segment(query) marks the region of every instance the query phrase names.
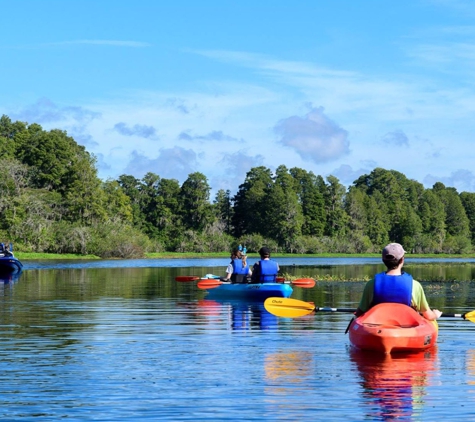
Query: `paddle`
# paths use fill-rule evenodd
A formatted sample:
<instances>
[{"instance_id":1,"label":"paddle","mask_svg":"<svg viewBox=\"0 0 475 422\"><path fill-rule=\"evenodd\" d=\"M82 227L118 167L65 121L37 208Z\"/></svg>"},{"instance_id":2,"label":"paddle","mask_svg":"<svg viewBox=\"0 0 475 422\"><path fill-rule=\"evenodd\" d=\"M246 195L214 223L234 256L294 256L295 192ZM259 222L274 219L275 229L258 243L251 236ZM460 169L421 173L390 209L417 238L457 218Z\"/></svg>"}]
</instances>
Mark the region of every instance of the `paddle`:
<instances>
[{"instance_id":1,"label":"paddle","mask_svg":"<svg viewBox=\"0 0 475 422\"><path fill-rule=\"evenodd\" d=\"M175 279L175 281L180 282L189 282L199 280L199 277L197 276L176 276Z\"/></svg>"},{"instance_id":2,"label":"paddle","mask_svg":"<svg viewBox=\"0 0 475 422\"><path fill-rule=\"evenodd\" d=\"M197 287L201 289L210 289L218 287L222 284L229 284L228 282L224 282L218 279L204 278L197 283ZM311 288L315 286L315 280L306 278L301 279L297 279L292 281L283 281L284 284L290 284L293 286L304 288Z\"/></svg>"},{"instance_id":3,"label":"paddle","mask_svg":"<svg viewBox=\"0 0 475 422\"><path fill-rule=\"evenodd\" d=\"M313 312L341 312L352 313L356 312L356 309L323 307L317 307L311 303L290 298L282 298L272 297L265 300L264 305L267 311L277 316L291 318L304 316L312 313ZM465 319L475 323L475 310L462 314L451 314L443 313L441 317L452 317Z\"/></svg>"},{"instance_id":4,"label":"paddle","mask_svg":"<svg viewBox=\"0 0 475 422\"><path fill-rule=\"evenodd\" d=\"M218 279L202 279L197 283L197 287L201 289L212 289L218 287L223 284L230 284L230 282L224 282Z\"/></svg>"}]
</instances>

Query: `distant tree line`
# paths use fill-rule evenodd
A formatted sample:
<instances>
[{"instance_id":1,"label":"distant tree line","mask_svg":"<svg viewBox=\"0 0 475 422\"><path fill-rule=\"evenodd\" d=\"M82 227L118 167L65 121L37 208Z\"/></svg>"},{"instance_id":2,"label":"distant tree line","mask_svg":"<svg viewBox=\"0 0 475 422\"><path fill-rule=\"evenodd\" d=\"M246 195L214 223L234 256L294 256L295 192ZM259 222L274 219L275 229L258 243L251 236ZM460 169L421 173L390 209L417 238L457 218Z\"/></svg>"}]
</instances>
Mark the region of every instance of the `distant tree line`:
<instances>
[{"instance_id":1,"label":"distant tree line","mask_svg":"<svg viewBox=\"0 0 475 422\"><path fill-rule=\"evenodd\" d=\"M116 181L98 179L95 158L62 130L44 131L40 125L13 121L5 115L0 118L0 241L13 241L17 251L94 254L104 257L140 257L146 252L178 251L183 252L215 252L228 251L239 243L246 245L248 252L255 252L264 244L276 252L305 253L352 253L379 252L384 245L391 241L402 243L407 250L416 253L469 253L475 244L475 193L462 192L438 182L430 189L396 171L378 168L360 177L347 189L333 175L324 178L304 169L279 166L274 173L264 166L251 168L234 196L228 190L219 190L212 202L210 198L211 188L205 175L199 172L191 173L182 185L176 179L166 179L150 172L141 179L122 174Z\"/></svg>"}]
</instances>

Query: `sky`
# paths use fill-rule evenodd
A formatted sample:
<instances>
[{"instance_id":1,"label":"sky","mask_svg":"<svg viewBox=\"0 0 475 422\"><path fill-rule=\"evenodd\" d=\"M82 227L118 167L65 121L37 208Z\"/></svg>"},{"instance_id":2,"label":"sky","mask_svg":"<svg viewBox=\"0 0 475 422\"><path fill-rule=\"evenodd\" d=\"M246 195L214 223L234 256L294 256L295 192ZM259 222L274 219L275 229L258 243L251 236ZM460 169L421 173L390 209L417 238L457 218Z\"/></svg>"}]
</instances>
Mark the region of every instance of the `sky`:
<instances>
[{"instance_id":1,"label":"sky","mask_svg":"<svg viewBox=\"0 0 475 422\"><path fill-rule=\"evenodd\" d=\"M137 0L0 0L0 112L15 121L40 124L45 130L63 129L97 159L98 176L105 181L126 174L141 179L148 171L183 183L191 172L201 172L206 176L214 194L221 188L235 193L251 167L264 166L274 171L279 165L301 168L323 177L335 176L346 186L378 167L398 171L429 188L437 181L461 191L475 192L475 45L475 2L469 0Z\"/></svg>"}]
</instances>

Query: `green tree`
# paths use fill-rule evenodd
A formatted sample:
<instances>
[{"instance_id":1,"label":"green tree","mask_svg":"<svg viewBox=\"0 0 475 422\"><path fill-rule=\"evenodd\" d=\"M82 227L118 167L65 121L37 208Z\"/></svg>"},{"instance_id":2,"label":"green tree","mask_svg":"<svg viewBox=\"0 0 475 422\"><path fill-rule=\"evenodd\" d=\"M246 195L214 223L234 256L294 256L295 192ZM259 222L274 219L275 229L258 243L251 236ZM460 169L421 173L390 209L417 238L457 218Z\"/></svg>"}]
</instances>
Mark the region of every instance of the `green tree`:
<instances>
[{"instance_id":1,"label":"green tree","mask_svg":"<svg viewBox=\"0 0 475 422\"><path fill-rule=\"evenodd\" d=\"M210 189L206 176L198 171L189 175L187 179L181 187L179 196L182 219L185 228L199 231L203 230L206 226L212 222L213 217L211 204L209 203Z\"/></svg>"},{"instance_id":2,"label":"green tree","mask_svg":"<svg viewBox=\"0 0 475 422\"><path fill-rule=\"evenodd\" d=\"M389 229L390 227L388 221L387 208L380 192L376 192L371 196L365 196L366 222L364 232L369 238L372 243L374 250L379 252L385 245L389 243Z\"/></svg>"},{"instance_id":3,"label":"green tree","mask_svg":"<svg viewBox=\"0 0 475 422\"><path fill-rule=\"evenodd\" d=\"M267 223L268 235L277 241L281 245L288 249L295 239L301 235L301 230L303 219L301 208L296 191L294 189L295 184L293 178L288 172L287 168L281 164L276 170L276 174L275 181L268 191L267 199L265 203L267 210Z\"/></svg>"},{"instance_id":4,"label":"green tree","mask_svg":"<svg viewBox=\"0 0 475 422\"><path fill-rule=\"evenodd\" d=\"M124 174L118 177L118 182L123 191L127 196L129 198L132 210L132 214L133 224L135 228L142 229L145 225L145 216L142 210L142 184L140 180L131 175L126 175Z\"/></svg>"},{"instance_id":5,"label":"green tree","mask_svg":"<svg viewBox=\"0 0 475 422\"><path fill-rule=\"evenodd\" d=\"M240 237L246 234L264 234L267 230L267 217L266 213L268 208L266 205L267 195L273 184L272 174L270 170L262 166L258 166L251 169L246 175L244 183L240 185L238 191L234 197L234 206L233 225L235 237Z\"/></svg>"},{"instance_id":6,"label":"green tree","mask_svg":"<svg viewBox=\"0 0 475 422\"><path fill-rule=\"evenodd\" d=\"M233 207L233 203L232 205L230 190L220 189L217 193L215 197L214 204L214 208L217 218L221 224L226 234L232 234L232 227Z\"/></svg>"},{"instance_id":7,"label":"green tree","mask_svg":"<svg viewBox=\"0 0 475 422\"><path fill-rule=\"evenodd\" d=\"M344 235L348 219L348 217L344 209L344 200L346 192L345 188L334 175L327 176L327 183L324 196L326 210L327 222L325 232L325 234L331 237L335 236Z\"/></svg>"},{"instance_id":8,"label":"green tree","mask_svg":"<svg viewBox=\"0 0 475 422\"><path fill-rule=\"evenodd\" d=\"M84 166L84 161L90 165L94 164L93 160L83 146L79 146L76 142L63 131L55 129L48 132L44 131L39 124L31 124L28 128L28 135L18 146L17 155L18 159L32 168L32 180L36 187L54 190L64 194L77 179L75 173Z\"/></svg>"},{"instance_id":9,"label":"green tree","mask_svg":"<svg viewBox=\"0 0 475 422\"><path fill-rule=\"evenodd\" d=\"M419 213L422 225L422 230L424 235L425 243L421 249L426 252L433 252L438 253L442 252L442 248L446 235L446 218L445 207L439 196L431 189L426 189L422 196L419 208Z\"/></svg>"},{"instance_id":10,"label":"green tree","mask_svg":"<svg viewBox=\"0 0 475 422\"><path fill-rule=\"evenodd\" d=\"M455 188L447 188L441 183L436 183L433 188L434 192L437 194L444 205L446 219L445 223L446 223L447 234L454 236L461 236L469 238L470 236L469 222L462 202Z\"/></svg>"},{"instance_id":11,"label":"green tree","mask_svg":"<svg viewBox=\"0 0 475 422\"><path fill-rule=\"evenodd\" d=\"M461 192L460 196L464 209L469 221L469 225L471 237L471 243L475 246L475 193L471 192Z\"/></svg>"},{"instance_id":12,"label":"green tree","mask_svg":"<svg viewBox=\"0 0 475 422\"><path fill-rule=\"evenodd\" d=\"M295 190L297 194L302 208L303 222L301 231L303 235L321 237L324 233L326 217L325 210L325 202L320 187L318 178L311 172L296 167L289 170L294 180Z\"/></svg>"}]
</instances>

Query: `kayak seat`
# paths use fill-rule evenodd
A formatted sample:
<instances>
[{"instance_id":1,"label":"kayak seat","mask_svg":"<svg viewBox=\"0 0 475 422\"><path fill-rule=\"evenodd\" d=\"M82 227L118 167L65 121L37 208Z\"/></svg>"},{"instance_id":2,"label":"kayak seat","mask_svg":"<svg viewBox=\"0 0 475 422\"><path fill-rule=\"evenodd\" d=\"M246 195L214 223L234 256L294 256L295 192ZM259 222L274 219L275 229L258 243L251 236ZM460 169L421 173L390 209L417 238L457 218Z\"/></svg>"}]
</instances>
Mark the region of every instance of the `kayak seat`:
<instances>
[{"instance_id":1,"label":"kayak seat","mask_svg":"<svg viewBox=\"0 0 475 422\"><path fill-rule=\"evenodd\" d=\"M374 325L386 325L405 328L416 327L420 325L422 317L414 310L406 305L394 303L388 304L386 302L385 306L377 305L370 309L365 315L364 323Z\"/></svg>"}]
</instances>

